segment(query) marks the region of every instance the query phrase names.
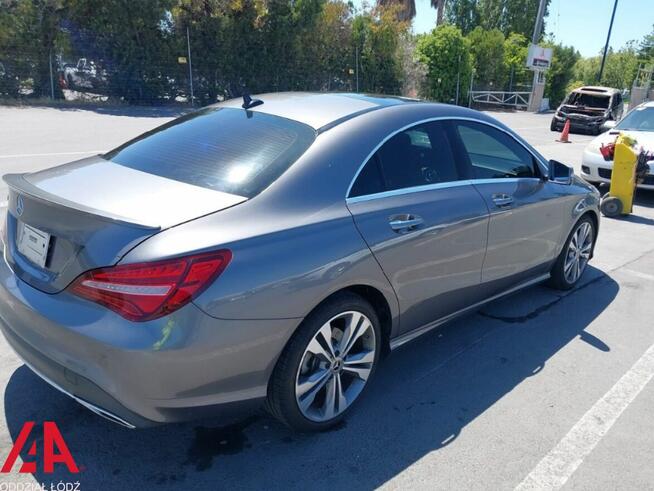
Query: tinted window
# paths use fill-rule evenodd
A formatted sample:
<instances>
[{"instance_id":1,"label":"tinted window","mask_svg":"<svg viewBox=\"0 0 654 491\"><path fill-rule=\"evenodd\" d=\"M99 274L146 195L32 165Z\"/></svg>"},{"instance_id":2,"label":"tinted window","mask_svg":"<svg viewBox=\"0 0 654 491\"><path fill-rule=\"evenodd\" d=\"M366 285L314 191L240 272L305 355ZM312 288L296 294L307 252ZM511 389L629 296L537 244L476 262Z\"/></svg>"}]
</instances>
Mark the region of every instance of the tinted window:
<instances>
[{"instance_id":1,"label":"tinted window","mask_svg":"<svg viewBox=\"0 0 654 491\"><path fill-rule=\"evenodd\" d=\"M298 122L262 113L229 108L208 108L177 119L150 132L104 155L104 158L127 167L194 185L248 197L255 195L275 180L306 151L315 139L315 130Z\"/></svg>"},{"instance_id":2,"label":"tinted window","mask_svg":"<svg viewBox=\"0 0 654 491\"><path fill-rule=\"evenodd\" d=\"M472 167L472 177L476 179L525 177L538 177L539 175L533 156L521 145L510 136L503 132L487 125L477 123L459 122L456 127L466 153Z\"/></svg>"},{"instance_id":3,"label":"tinted window","mask_svg":"<svg viewBox=\"0 0 654 491\"><path fill-rule=\"evenodd\" d=\"M385 186L381 174L379 166L379 161L377 155L375 154L364 167L360 173L351 189L350 196L360 196L378 193L385 190Z\"/></svg>"},{"instance_id":4,"label":"tinted window","mask_svg":"<svg viewBox=\"0 0 654 491\"><path fill-rule=\"evenodd\" d=\"M416 126L395 135L384 144L365 165L354 184L351 191L350 196L354 197L384 191L393 190L458 180L459 176L445 127L442 123L436 122Z\"/></svg>"}]
</instances>

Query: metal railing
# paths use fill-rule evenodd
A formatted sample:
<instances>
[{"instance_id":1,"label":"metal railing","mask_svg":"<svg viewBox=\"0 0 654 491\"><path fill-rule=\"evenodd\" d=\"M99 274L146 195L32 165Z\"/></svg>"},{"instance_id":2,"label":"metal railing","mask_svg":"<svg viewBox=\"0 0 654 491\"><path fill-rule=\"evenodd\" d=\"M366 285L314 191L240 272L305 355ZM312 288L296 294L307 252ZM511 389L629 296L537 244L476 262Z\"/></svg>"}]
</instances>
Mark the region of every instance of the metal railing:
<instances>
[{"instance_id":1,"label":"metal railing","mask_svg":"<svg viewBox=\"0 0 654 491\"><path fill-rule=\"evenodd\" d=\"M514 107L526 109L529 105L531 96L531 92L522 92L516 91L512 92L506 91L489 91L483 90L479 91L469 91L469 103L489 104Z\"/></svg>"}]
</instances>

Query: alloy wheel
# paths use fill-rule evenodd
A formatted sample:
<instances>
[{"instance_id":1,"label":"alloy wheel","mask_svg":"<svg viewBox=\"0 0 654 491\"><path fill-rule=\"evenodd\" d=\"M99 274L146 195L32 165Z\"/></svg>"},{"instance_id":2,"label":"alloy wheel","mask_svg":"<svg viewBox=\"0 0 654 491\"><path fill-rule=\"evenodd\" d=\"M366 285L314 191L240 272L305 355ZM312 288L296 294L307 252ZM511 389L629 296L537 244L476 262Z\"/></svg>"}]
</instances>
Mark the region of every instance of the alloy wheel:
<instances>
[{"instance_id":1,"label":"alloy wheel","mask_svg":"<svg viewBox=\"0 0 654 491\"><path fill-rule=\"evenodd\" d=\"M360 312L348 310L333 317L321 326L305 349L296 377L295 390L296 400L301 413L308 419L315 422L326 422L340 415L357 399L368 381L374 367L377 345L375 331L369 318Z\"/></svg>"},{"instance_id":2,"label":"alloy wheel","mask_svg":"<svg viewBox=\"0 0 654 491\"><path fill-rule=\"evenodd\" d=\"M583 273L589 260L593 244L593 230L591 225L588 221L584 221L579 226L574 233L571 238L564 263L564 276L566 281L570 284L575 283Z\"/></svg>"}]
</instances>

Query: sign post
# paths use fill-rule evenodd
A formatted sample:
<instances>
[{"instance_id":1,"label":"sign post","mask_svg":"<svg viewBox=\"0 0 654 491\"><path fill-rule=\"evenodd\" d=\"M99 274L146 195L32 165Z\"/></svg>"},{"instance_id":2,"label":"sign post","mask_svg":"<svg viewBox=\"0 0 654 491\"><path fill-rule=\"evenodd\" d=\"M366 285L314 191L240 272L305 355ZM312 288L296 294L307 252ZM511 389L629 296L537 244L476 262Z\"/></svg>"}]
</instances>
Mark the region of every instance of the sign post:
<instances>
[{"instance_id":1,"label":"sign post","mask_svg":"<svg viewBox=\"0 0 654 491\"><path fill-rule=\"evenodd\" d=\"M541 109L541 105L543 98L545 82L544 73L550 68L553 54L552 48L547 48L536 45L538 44L531 43L529 47L526 63L527 67L534 72L532 87L532 92L528 109L531 112L537 112Z\"/></svg>"}]
</instances>

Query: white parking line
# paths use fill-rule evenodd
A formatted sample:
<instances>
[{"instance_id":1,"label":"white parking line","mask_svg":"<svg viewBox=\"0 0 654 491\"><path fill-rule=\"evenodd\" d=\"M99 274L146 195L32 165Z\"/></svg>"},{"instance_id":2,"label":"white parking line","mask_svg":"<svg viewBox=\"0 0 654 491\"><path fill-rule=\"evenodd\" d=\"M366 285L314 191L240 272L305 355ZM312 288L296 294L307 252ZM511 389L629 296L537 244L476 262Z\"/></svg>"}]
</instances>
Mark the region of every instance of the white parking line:
<instances>
[{"instance_id":1,"label":"white parking line","mask_svg":"<svg viewBox=\"0 0 654 491\"><path fill-rule=\"evenodd\" d=\"M37 157L46 156L56 156L71 155L94 154L99 154L104 152L104 150L92 150L88 151L65 152L51 153L44 153L24 154L0 155L0 159L15 158Z\"/></svg>"},{"instance_id":2,"label":"white parking line","mask_svg":"<svg viewBox=\"0 0 654 491\"><path fill-rule=\"evenodd\" d=\"M553 490L561 488L610 429L624 411L634 400L654 375L654 345L652 345L634 365L622 377L575 425L568 433L536 466L529 474L515 489L520 491L527 490Z\"/></svg>"}]
</instances>

